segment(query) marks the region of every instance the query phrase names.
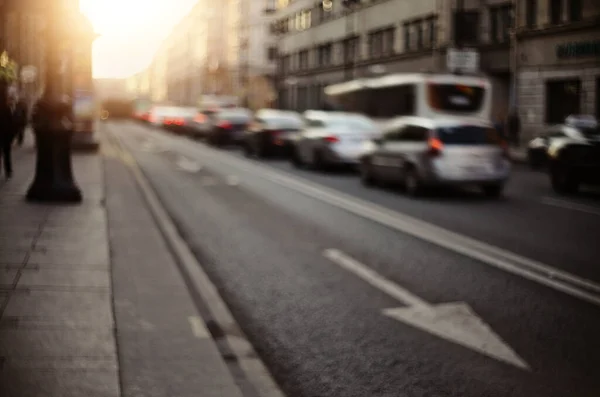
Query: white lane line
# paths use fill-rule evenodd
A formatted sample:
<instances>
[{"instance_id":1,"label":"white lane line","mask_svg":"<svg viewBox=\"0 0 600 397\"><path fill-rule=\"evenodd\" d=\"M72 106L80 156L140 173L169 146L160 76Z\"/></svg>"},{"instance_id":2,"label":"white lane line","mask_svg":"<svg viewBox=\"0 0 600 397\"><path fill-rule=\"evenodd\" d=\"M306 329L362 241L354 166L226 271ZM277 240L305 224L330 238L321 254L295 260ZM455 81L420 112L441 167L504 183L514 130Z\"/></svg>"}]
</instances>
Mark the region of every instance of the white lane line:
<instances>
[{"instance_id":1,"label":"white lane line","mask_svg":"<svg viewBox=\"0 0 600 397\"><path fill-rule=\"evenodd\" d=\"M592 206L560 199L557 199L549 197L545 197L540 200L544 204L569 210L581 212L593 215L600 216L600 208L596 208Z\"/></svg>"},{"instance_id":2,"label":"white lane line","mask_svg":"<svg viewBox=\"0 0 600 397\"><path fill-rule=\"evenodd\" d=\"M327 249L322 253L325 257L351 273L353 273L376 288L397 300L409 306L417 306L425 308L431 308L431 305L407 290L380 275L365 265L344 254L343 252L335 249Z\"/></svg>"},{"instance_id":3,"label":"white lane line","mask_svg":"<svg viewBox=\"0 0 600 397\"><path fill-rule=\"evenodd\" d=\"M589 302L600 307L600 284L528 258L520 256L511 252L448 230L378 205L312 182L297 176L290 176L262 165L239 159L225 152L216 152L208 148L197 146L195 150L202 151L204 155L212 156L212 162L224 164L254 172L256 176L343 209L354 214L443 247L450 250L475 259L491 266Z\"/></svg>"},{"instance_id":4,"label":"white lane line","mask_svg":"<svg viewBox=\"0 0 600 397\"><path fill-rule=\"evenodd\" d=\"M380 275L367 266L338 250L334 249L328 249L323 252L324 256L342 268L354 274L374 287L408 306L388 309L383 309L382 314L451 342L456 343L475 351L525 370L530 370L529 365L476 314L466 302L455 302L431 304L390 280Z\"/></svg>"},{"instance_id":5,"label":"white lane line","mask_svg":"<svg viewBox=\"0 0 600 397\"><path fill-rule=\"evenodd\" d=\"M192 331L193 335L197 338L202 339L206 339L211 338L210 332L208 330L203 320L197 316L189 316L188 318Z\"/></svg>"}]
</instances>

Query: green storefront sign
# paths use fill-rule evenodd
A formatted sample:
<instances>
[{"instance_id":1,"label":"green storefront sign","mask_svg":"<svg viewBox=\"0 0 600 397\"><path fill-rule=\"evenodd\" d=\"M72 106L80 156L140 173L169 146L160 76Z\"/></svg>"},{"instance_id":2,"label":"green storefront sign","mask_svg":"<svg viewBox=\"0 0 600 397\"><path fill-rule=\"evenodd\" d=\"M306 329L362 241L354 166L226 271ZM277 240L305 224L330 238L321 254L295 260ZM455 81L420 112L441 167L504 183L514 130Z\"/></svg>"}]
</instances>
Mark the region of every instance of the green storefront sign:
<instances>
[{"instance_id":1,"label":"green storefront sign","mask_svg":"<svg viewBox=\"0 0 600 397\"><path fill-rule=\"evenodd\" d=\"M568 58L591 57L595 57L600 56L600 41L586 41L582 42L577 42L569 43L558 45L556 49L556 53L558 58Z\"/></svg>"}]
</instances>

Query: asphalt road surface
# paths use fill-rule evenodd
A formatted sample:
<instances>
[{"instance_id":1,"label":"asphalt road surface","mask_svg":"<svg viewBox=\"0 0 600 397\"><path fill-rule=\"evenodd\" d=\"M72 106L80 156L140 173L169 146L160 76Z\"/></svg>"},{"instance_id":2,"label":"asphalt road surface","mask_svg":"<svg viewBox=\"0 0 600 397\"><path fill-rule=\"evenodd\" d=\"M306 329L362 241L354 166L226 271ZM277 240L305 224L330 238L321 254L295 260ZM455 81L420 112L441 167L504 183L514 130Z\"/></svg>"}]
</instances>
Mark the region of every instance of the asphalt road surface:
<instances>
[{"instance_id":1,"label":"asphalt road surface","mask_svg":"<svg viewBox=\"0 0 600 397\"><path fill-rule=\"evenodd\" d=\"M394 190L368 189L360 185L357 177L347 173L322 174L293 169L281 161L262 162L243 158L237 151L212 149L201 143L134 123L107 123L104 129L114 133L135 158L183 235L280 385L290 397L371 396L559 396L596 397L600 395L600 266L598 240L600 233L600 204L593 192L569 199L554 197L543 174L517 168L503 200L487 200L472 192L445 192L415 201Z\"/></svg>"}]
</instances>

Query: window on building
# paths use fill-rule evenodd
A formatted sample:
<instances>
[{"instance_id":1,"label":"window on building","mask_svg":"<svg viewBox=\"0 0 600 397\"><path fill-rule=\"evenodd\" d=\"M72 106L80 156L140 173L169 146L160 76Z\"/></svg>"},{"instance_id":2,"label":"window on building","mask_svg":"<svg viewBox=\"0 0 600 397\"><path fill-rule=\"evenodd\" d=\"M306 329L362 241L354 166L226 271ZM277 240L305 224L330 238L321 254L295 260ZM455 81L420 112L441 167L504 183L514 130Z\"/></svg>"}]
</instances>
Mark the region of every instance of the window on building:
<instances>
[{"instance_id":1,"label":"window on building","mask_svg":"<svg viewBox=\"0 0 600 397\"><path fill-rule=\"evenodd\" d=\"M272 46L268 48L267 52L268 60L272 61L276 59L278 51L277 52L277 47L274 47Z\"/></svg>"},{"instance_id":2,"label":"window on building","mask_svg":"<svg viewBox=\"0 0 600 397\"><path fill-rule=\"evenodd\" d=\"M350 63L358 58L358 43L359 37L353 37L344 40L342 46L343 44L344 63Z\"/></svg>"},{"instance_id":3,"label":"window on building","mask_svg":"<svg viewBox=\"0 0 600 397\"><path fill-rule=\"evenodd\" d=\"M562 6L563 0L550 0L549 4L550 22L553 24L558 24L562 22Z\"/></svg>"},{"instance_id":4,"label":"window on building","mask_svg":"<svg viewBox=\"0 0 600 397\"><path fill-rule=\"evenodd\" d=\"M568 4L569 6L569 21L572 22L580 21L582 18L582 1L580 0L569 0Z\"/></svg>"},{"instance_id":5,"label":"window on building","mask_svg":"<svg viewBox=\"0 0 600 397\"><path fill-rule=\"evenodd\" d=\"M410 24L406 23L403 26L404 44L404 48L405 52L407 52L411 50L411 39Z\"/></svg>"},{"instance_id":6,"label":"window on building","mask_svg":"<svg viewBox=\"0 0 600 397\"><path fill-rule=\"evenodd\" d=\"M510 32L513 26L513 16L512 7L509 5L504 5L502 6L494 7L490 8L490 17L491 21L490 30L491 41L495 43L504 43L510 41Z\"/></svg>"},{"instance_id":7,"label":"window on building","mask_svg":"<svg viewBox=\"0 0 600 397\"><path fill-rule=\"evenodd\" d=\"M553 124L557 124L564 123L565 119L570 115L576 114L580 114L581 96L581 81L578 79L571 79L567 80L550 80L546 82L546 123Z\"/></svg>"},{"instance_id":8,"label":"window on building","mask_svg":"<svg viewBox=\"0 0 600 397\"><path fill-rule=\"evenodd\" d=\"M532 28L536 26L537 24L537 20L538 4L537 0L526 0L525 7L525 19L526 25L528 28Z\"/></svg>"},{"instance_id":9,"label":"window on building","mask_svg":"<svg viewBox=\"0 0 600 397\"><path fill-rule=\"evenodd\" d=\"M309 68L309 54L308 50L304 50L299 52L299 69L301 70L305 70Z\"/></svg>"},{"instance_id":10,"label":"window on building","mask_svg":"<svg viewBox=\"0 0 600 397\"><path fill-rule=\"evenodd\" d=\"M436 17L430 17L424 21L424 29L426 29L426 33L424 33L424 46L427 48L431 48L435 47L437 34L436 29Z\"/></svg>"},{"instance_id":11,"label":"window on building","mask_svg":"<svg viewBox=\"0 0 600 397\"><path fill-rule=\"evenodd\" d=\"M382 51L383 55L388 55L393 54L394 50L395 36L395 28L391 27L386 29L382 31Z\"/></svg>"},{"instance_id":12,"label":"window on building","mask_svg":"<svg viewBox=\"0 0 600 397\"><path fill-rule=\"evenodd\" d=\"M369 36L369 54L371 58L381 57L382 53L382 36L380 31L378 32L370 33Z\"/></svg>"},{"instance_id":13,"label":"window on building","mask_svg":"<svg viewBox=\"0 0 600 397\"><path fill-rule=\"evenodd\" d=\"M413 27L414 31L416 34L416 50L420 50L424 48L424 25L422 21L417 21L413 23Z\"/></svg>"},{"instance_id":14,"label":"window on building","mask_svg":"<svg viewBox=\"0 0 600 397\"><path fill-rule=\"evenodd\" d=\"M480 15L479 11L462 11L454 13L454 36L455 44L460 45L467 45L479 43L480 34L479 36L480 19Z\"/></svg>"},{"instance_id":15,"label":"window on building","mask_svg":"<svg viewBox=\"0 0 600 397\"><path fill-rule=\"evenodd\" d=\"M330 65L332 61L332 45L330 44L324 44L326 45L322 45L317 48L317 54L318 66L322 66L321 67Z\"/></svg>"}]
</instances>

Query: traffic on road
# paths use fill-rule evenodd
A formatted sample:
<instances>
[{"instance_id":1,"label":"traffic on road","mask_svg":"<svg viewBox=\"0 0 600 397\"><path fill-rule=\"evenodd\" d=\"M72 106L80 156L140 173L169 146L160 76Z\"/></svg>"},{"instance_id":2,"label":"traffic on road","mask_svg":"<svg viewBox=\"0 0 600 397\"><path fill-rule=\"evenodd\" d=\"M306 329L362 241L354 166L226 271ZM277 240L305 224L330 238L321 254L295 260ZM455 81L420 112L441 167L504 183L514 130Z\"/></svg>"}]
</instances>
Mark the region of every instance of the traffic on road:
<instances>
[{"instance_id":1,"label":"traffic on road","mask_svg":"<svg viewBox=\"0 0 600 397\"><path fill-rule=\"evenodd\" d=\"M600 274L597 238L600 234L600 196L596 190L582 186L578 195L567 195L554 183L550 164L540 170L512 162L502 136L482 118L420 115L380 119L353 112L308 111L304 114L265 108L254 113L236 106L222 109L199 109L183 130L172 133L163 122L107 122L103 127L120 141L150 183L200 264L218 287L231 311L283 390L290 396L597 396L600 392L597 370L600 366ZM463 107L470 94L485 102L486 95L461 86L453 101ZM593 135L584 145L593 146ZM578 128L569 119L568 128ZM569 167L569 176L579 172Z\"/></svg>"}]
</instances>

